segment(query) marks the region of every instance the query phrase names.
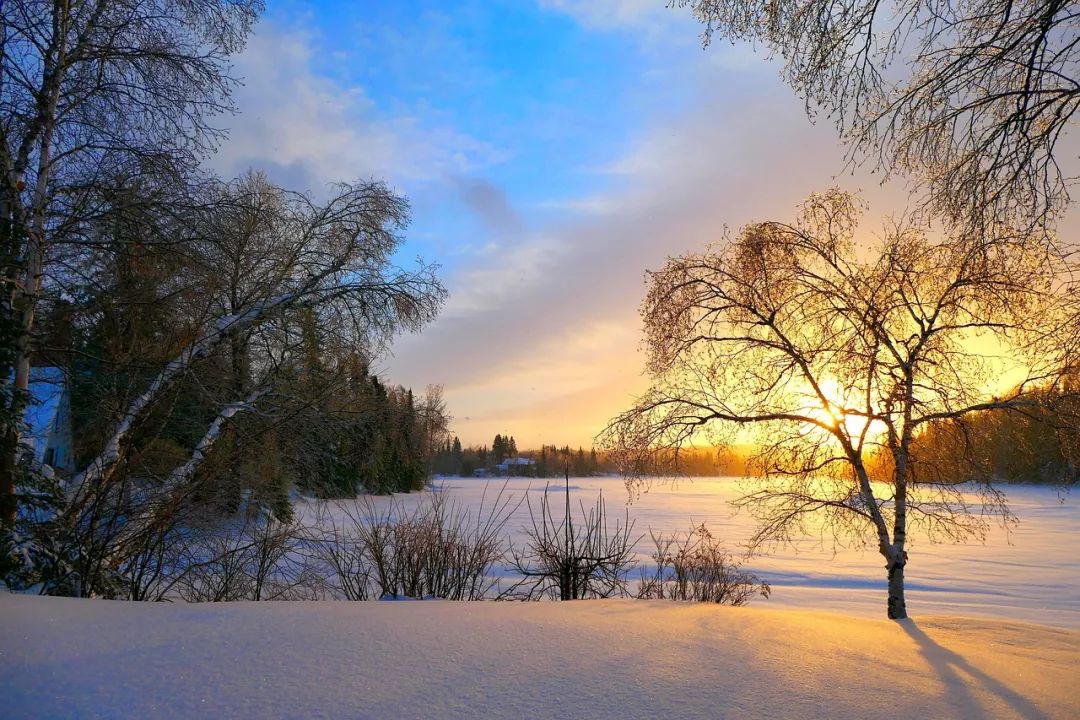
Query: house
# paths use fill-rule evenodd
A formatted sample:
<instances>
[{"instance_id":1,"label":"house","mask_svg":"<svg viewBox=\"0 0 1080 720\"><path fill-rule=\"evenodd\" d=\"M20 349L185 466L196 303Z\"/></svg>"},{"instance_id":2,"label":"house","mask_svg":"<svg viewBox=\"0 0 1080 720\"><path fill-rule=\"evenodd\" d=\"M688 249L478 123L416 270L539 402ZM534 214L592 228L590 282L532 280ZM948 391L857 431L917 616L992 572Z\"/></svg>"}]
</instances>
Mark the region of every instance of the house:
<instances>
[{"instance_id":1,"label":"house","mask_svg":"<svg viewBox=\"0 0 1080 720\"><path fill-rule=\"evenodd\" d=\"M71 394L66 374L62 368L52 367L35 367L30 370L28 389L30 397L24 414L25 428L22 441L32 452L37 462L68 474L75 470L71 421Z\"/></svg>"},{"instance_id":2,"label":"house","mask_svg":"<svg viewBox=\"0 0 1080 720\"><path fill-rule=\"evenodd\" d=\"M535 470L535 463L532 459L522 457L508 458L496 465L497 474L511 476L526 476L534 474Z\"/></svg>"}]
</instances>

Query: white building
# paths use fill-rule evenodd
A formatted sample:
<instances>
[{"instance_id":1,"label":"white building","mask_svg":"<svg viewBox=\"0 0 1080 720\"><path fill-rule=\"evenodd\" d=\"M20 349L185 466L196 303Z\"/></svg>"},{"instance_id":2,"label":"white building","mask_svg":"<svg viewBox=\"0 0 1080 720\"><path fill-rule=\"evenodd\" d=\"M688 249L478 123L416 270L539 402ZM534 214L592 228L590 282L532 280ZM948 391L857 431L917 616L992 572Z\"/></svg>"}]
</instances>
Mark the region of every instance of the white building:
<instances>
[{"instance_id":1,"label":"white building","mask_svg":"<svg viewBox=\"0 0 1080 720\"><path fill-rule=\"evenodd\" d=\"M30 372L28 387L30 398L24 415L25 431L21 441L31 449L37 462L69 474L75 472L71 420L71 401L70 388L65 372L58 367L33 367Z\"/></svg>"},{"instance_id":2,"label":"white building","mask_svg":"<svg viewBox=\"0 0 1080 720\"><path fill-rule=\"evenodd\" d=\"M515 458L508 458L496 465L497 473L501 475L531 475L533 471L534 461L528 458L520 457Z\"/></svg>"}]
</instances>

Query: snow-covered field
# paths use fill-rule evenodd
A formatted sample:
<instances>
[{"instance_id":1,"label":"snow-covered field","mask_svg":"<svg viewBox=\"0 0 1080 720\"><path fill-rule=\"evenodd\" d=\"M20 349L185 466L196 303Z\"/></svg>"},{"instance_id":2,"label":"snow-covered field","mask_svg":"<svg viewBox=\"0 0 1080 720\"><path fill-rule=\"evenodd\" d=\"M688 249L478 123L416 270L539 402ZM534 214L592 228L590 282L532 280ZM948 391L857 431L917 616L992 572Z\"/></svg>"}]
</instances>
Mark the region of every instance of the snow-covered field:
<instances>
[{"instance_id":1,"label":"snow-covered field","mask_svg":"<svg viewBox=\"0 0 1080 720\"><path fill-rule=\"evenodd\" d=\"M743 608L651 601L593 600L570 603L329 602L199 604L133 603L0 594L0 718L634 718L864 718L876 716L942 718L1080 718L1080 560L1074 550L1080 531L1079 498L1036 486L1010 487L1010 501L1021 522L1013 532L993 531L984 544L932 546L916 539L911 548L909 609L916 619L898 623L885 620L881 563L875 552L806 544L752 560L750 567L773 585L773 597ZM639 531L672 532L704 521L733 547L747 540L753 520L732 513L726 502L740 491L733 479L708 479L654 488L627 508ZM572 501L590 504L602 489L611 517L622 515L627 494L618 478L571 479ZM490 506L503 481L444 479L436 484L462 507ZM528 495L537 509L543 482L516 479L503 490L512 504ZM518 543L529 520L522 503L505 530ZM315 517L316 501L298 501L299 516ZM400 502L418 502L420 495L399 497ZM648 538L637 549L647 559Z\"/></svg>"},{"instance_id":2,"label":"snow-covered field","mask_svg":"<svg viewBox=\"0 0 1080 720\"><path fill-rule=\"evenodd\" d=\"M964 718L1080 718L1077 670L1080 665L1080 632L999 620L926 617L900 623L760 604L744 608L656 601L609 600L565 603L339 602L304 603L152 604L0 595L0 717L30 720L41 718L252 718L470 718L728 718Z\"/></svg>"},{"instance_id":3,"label":"snow-covered field","mask_svg":"<svg viewBox=\"0 0 1080 720\"><path fill-rule=\"evenodd\" d=\"M1075 550L1080 538L1080 493L1059 494L1053 487L1016 485L1003 488L1019 523L1007 532L995 524L984 542L974 541L964 544L932 544L915 535L909 542L910 561L906 573L909 613L915 616L929 615L986 616L1080 629L1080 554ZM777 548L767 556L757 556L746 565L773 586L772 598L754 604L835 611L865 617L879 618L885 615L885 577L883 561L875 549L841 548L815 537L794 548ZM626 506L627 491L619 478L570 478L571 502L589 507L601 491L608 504L609 519L621 518L625 508L640 533L686 531L692 523L704 523L735 552L751 536L755 521L744 513L734 514L728 502L742 492L737 478L688 479L675 486L658 484ZM522 529L530 525L527 506L517 501L528 495L536 512L546 481L533 479L482 479L443 478L434 485L467 509L490 508L501 487L517 510L506 525L507 534L519 545L523 539ZM651 545L647 534L637 547L642 560L647 560ZM305 501L297 508L302 516L313 512L314 501ZM552 491L563 492L563 481L550 481ZM419 495L397 496L403 502L417 502Z\"/></svg>"}]
</instances>

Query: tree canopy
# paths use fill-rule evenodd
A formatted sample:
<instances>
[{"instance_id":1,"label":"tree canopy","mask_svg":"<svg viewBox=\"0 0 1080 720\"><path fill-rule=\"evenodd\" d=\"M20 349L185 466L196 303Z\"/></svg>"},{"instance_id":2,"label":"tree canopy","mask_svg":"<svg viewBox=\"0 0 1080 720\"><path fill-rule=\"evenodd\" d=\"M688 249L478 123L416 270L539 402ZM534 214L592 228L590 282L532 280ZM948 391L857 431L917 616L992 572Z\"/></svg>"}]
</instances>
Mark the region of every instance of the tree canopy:
<instances>
[{"instance_id":1,"label":"tree canopy","mask_svg":"<svg viewBox=\"0 0 1080 720\"><path fill-rule=\"evenodd\" d=\"M859 0L677 0L679 6L688 6L703 25L706 45L717 36L759 43L784 61L783 78L805 99L811 115L821 109L836 122L856 161L869 161L888 174L898 171L908 175L927 206L938 216L990 235L1018 226L1045 232L1069 202L1069 186L1077 171L1060 152L1080 101L1080 21L1075 4L1058 0L1018 3L1007 0L901 0L891 3Z\"/></svg>"},{"instance_id":2,"label":"tree canopy","mask_svg":"<svg viewBox=\"0 0 1080 720\"><path fill-rule=\"evenodd\" d=\"M991 246L960 236L936 241L922 228L900 221L887 223L879 240L864 249L856 240L862 208L856 198L836 190L810 197L795 223L767 222L749 225L723 246L673 259L653 274L642 309L651 389L605 430L605 444L621 453L632 480L658 470L658 459L677 458L677 450L695 443L753 441L758 449L750 464L757 477L742 501L762 522L754 544L788 540L820 521L838 535L873 540L890 567L890 617L905 617L902 580L909 526L952 539L984 531L984 515L969 512L969 502L956 477L938 475L912 452L917 437L935 423L980 412L1031 412L1047 399L1046 388L1062 388L1074 360L1062 261L1037 250L1020 234ZM891 475L874 484L868 461L882 452L890 458ZM984 484L982 498L986 505L1007 513L992 485ZM1003 372L1020 373L1010 387L996 387Z\"/></svg>"}]
</instances>

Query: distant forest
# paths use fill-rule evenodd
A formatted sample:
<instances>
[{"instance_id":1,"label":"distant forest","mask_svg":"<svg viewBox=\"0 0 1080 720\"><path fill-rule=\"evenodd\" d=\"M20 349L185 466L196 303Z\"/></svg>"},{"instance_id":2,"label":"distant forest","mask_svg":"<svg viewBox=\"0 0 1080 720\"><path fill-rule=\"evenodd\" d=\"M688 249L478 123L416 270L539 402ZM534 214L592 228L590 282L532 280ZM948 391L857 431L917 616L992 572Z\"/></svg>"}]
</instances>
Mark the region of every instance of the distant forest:
<instances>
[{"instance_id":1,"label":"distant forest","mask_svg":"<svg viewBox=\"0 0 1080 720\"><path fill-rule=\"evenodd\" d=\"M1073 389L1046 390L1043 404L1037 409L1007 412L975 412L958 419L953 418L932 423L915 439L912 459L916 482L948 484L971 481L1065 485L1080 479L1080 434L1075 431ZM522 476L546 478L560 477L569 472L570 476L617 475L626 472L625 462L609 451L592 448L544 445L538 450L519 450L514 436L497 434L490 445L463 447L458 437L447 435L442 445L431 454L431 472L440 476ZM762 475L769 473L770 457L757 455L752 445L737 445L726 448L686 448L656 464L655 473L698 477ZM888 481L893 470L886 453L873 453L869 466L875 480ZM513 458L524 458L530 463L502 464Z\"/></svg>"},{"instance_id":2,"label":"distant forest","mask_svg":"<svg viewBox=\"0 0 1080 720\"><path fill-rule=\"evenodd\" d=\"M1060 389L1043 391L1040 406L1011 411L977 411L964 416L932 423L914 440L912 451L914 481L942 483L969 481L1020 482L1065 485L1080 479L1080 436L1076 429L1076 401L1073 380ZM878 453L871 464L872 473L880 479L886 479L893 469L884 453Z\"/></svg>"},{"instance_id":3,"label":"distant forest","mask_svg":"<svg viewBox=\"0 0 1080 720\"><path fill-rule=\"evenodd\" d=\"M509 476L551 478L564 476L583 477L598 475L619 475L622 471L619 461L612 453L592 448L549 445L542 445L540 449L519 451L514 436L497 434L490 445L463 447L457 435L447 441L432 457L432 474L451 476ZM681 450L678 462L678 474L698 477L744 475L747 467L744 455L740 450L701 448ZM525 460L530 462L505 463L516 459Z\"/></svg>"}]
</instances>

